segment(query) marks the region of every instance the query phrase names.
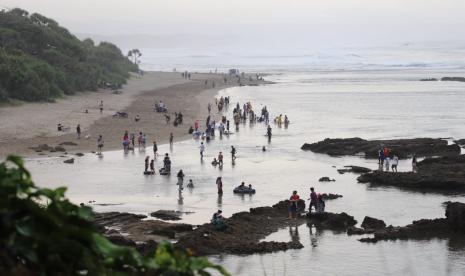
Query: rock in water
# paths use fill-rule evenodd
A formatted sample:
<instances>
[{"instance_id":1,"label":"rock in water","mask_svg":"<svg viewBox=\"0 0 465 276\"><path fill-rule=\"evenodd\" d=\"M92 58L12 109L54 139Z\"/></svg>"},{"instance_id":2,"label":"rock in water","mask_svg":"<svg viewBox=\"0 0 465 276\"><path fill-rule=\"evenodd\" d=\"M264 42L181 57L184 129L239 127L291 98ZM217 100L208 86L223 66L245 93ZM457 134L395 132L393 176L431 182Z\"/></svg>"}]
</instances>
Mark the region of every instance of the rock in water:
<instances>
[{"instance_id":1,"label":"rock in water","mask_svg":"<svg viewBox=\"0 0 465 276\"><path fill-rule=\"evenodd\" d=\"M446 210L446 218L447 222L452 229L465 233L465 205L464 203L456 202L447 202L446 205L447 205Z\"/></svg>"},{"instance_id":2,"label":"rock in water","mask_svg":"<svg viewBox=\"0 0 465 276\"><path fill-rule=\"evenodd\" d=\"M63 163L72 164L74 163L74 158L69 159L65 160L64 159Z\"/></svg>"},{"instance_id":3,"label":"rock in water","mask_svg":"<svg viewBox=\"0 0 465 276\"><path fill-rule=\"evenodd\" d=\"M424 138L390 140L366 140L356 137L358 138L336 139L332 139L326 138L325 140L315 143L310 144L306 143L300 148L303 150L310 150L317 153L324 153L332 156L355 155L363 154L367 158L378 158L378 150L384 147L388 147L392 154L396 154L401 159L405 159L415 154L418 156L456 156L460 154L460 148L457 144L449 145L447 141L442 139Z\"/></svg>"},{"instance_id":4,"label":"rock in water","mask_svg":"<svg viewBox=\"0 0 465 276\"><path fill-rule=\"evenodd\" d=\"M365 229L366 230L377 230L385 228L386 226L385 222L382 220L381 220L367 216L366 215L361 225L361 227Z\"/></svg>"},{"instance_id":5,"label":"rock in water","mask_svg":"<svg viewBox=\"0 0 465 276\"><path fill-rule=\"evenodd\" d=\"M319 182L332 182L336 181L335 179L331 179L328 177L321 177L319 180Z\"/></svg>"},{"instance_id":6,"label":"rock in water","mask_svg":"<svg viewBox=\"0 0 465 276\"><path fill-rule=\"evenodd\" d=\"M181 220L180 215L181 217L182 213L177 211L171 210L159 210L155 212L153 212L150 214L153 218L154 217L164 220Z\"/></svg>"}]
</instances>

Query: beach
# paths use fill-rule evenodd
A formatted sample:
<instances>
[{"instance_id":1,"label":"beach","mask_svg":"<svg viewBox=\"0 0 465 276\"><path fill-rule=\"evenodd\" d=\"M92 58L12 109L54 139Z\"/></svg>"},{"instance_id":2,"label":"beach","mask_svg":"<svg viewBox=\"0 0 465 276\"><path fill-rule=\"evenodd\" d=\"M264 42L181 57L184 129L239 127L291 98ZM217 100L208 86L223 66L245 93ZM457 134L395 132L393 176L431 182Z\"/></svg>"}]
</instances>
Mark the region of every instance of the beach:
<instances>
[{"instance_id":1,"label":"beach","mask_svg":"<svg viewBox=\"0 0 465 276\"><path fill-rule=\"evenodd\" d=\"M236 78L228 76L225 84L223 74L191 73L191 79L183 78L180 72L147 72L141 77L133 76L124 87L114 94L112 90L100 90L96 92L85 92L59 99L53 103L27 103L17 106L0 107L0 158L4 158L8 155L13 154L29 157L43 155L51 156L64 154L64 152L52 152L30 149L45 144L51 147L63 145L67 153L88 152L97 150L96 142L99 135L103 135L104 143L104 150L122 149L121 141L125 130L134 133L143 132L147 137L147 146L156 140L158 144L168 141L171 132L174 136L174 142L188 138L188 128L197 120L202 123L208 114L207 106L209 102L213 104L215 95L219 90L239 84ZM154 112L154 106L161 99L168 107L168 114L171 118L171 123L167 124L163 113ZM184 121L183 125L173 127L174 112L182 112ZM115 118L111 116L118 111L128 112L128 118ZM243 78L240 83L244 85L261 83ZM79 123L81 127L81 139L77 139L76 128ZM57 131L57 123L64 125L65 131ZM99 110L99 104L102 99L104 105L103 114ZM140 121L134 122L135 115L140 115ZM72 143L77 145L68 145Z\"/></svg>"}]
</instances>

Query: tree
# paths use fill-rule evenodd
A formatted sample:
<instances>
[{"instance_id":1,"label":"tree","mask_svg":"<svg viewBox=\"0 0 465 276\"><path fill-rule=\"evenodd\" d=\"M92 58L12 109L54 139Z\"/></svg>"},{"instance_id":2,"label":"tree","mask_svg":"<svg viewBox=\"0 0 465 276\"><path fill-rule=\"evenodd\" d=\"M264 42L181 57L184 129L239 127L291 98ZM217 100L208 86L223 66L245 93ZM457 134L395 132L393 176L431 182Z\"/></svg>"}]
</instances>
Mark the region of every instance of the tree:
<instances>
[{"instance_id":1,"label":"tree","mask_svg":"<svg viewBox=\"0 0 465 276\"><path fill-rule=\"evenodd\" d=\"M137 59L142 56L142 53L137 49L133 49L129 51L127 55L129 59L130 58L132 57L134 61L132 62L137 65L140 61Z\"/></svg>"}]
</instances>

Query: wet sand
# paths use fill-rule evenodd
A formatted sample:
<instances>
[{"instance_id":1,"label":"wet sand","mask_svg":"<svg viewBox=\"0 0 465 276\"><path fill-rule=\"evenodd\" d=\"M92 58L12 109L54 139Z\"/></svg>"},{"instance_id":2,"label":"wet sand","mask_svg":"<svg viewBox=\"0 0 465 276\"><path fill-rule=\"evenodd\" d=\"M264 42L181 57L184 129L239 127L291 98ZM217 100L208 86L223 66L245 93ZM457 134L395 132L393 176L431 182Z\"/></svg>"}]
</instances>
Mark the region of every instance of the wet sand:
<instances>
[{"instance_id":1,"label":"wet sand","mask_svg":"<svg viewBox=\"0 0 465 276\"><path fill-rule=\"evenodd\" d=\"M197 119L202 124L208 114L207 107L208 102L214 103L214 95L221 89L228 87L240 85L235 77L228 77L228 82L224 83L222 74L192 74L190 80L181 77L181 73L155 72L148 72L142 78L132 77L121 90L121 94L113 94L111 90L101 90L97 92L88 92L63 98L54 103L28 103L18 106L0 107L0 159L10 154L15 154L24 156L49 155L63 155L63 152L37 152L30 148L43 144L55 147L64 142L72 142L78 144L74 146L65 145L66 152L70 153L96 151L96 139L101 133L105 142L103 150L110 150L122 148L121 142L125 129L132 133L144 132L147 137L147 147L155 140L160 144L168 141L170 133L173 133L175 142L188 137L188 129ZM166 124L164 115L154 111L154 104L161 99L168 107L168 114L171 118L171 124ZM177 127L173 127L174 113L182 111L184 124ZM112 118L116 111L123 111L129 114L128 118ZM81 139L77 139L76 130L77 123L81 125ZM62 123L68 131L57 131L57 123ZM100 115L99 106L100 99L104 101L104 111ZM242 80L242 84L258 84L254 81ZM142 119L136 123L134 119L137 114ZM212 111L217 114L215 106ZM215 88L211 86L215 81ZM85 113L86 108L89 113Z\"/></svg>"}]
</instances>

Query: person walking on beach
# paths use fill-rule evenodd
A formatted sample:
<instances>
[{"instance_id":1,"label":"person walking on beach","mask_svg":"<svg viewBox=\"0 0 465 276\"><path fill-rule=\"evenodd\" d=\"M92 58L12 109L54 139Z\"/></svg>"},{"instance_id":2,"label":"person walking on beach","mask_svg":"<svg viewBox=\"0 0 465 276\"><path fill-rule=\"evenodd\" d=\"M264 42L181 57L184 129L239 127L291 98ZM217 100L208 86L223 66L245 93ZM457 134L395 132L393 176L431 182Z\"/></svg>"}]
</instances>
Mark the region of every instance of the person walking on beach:
<instances>
[{"instance_id":1,"label":"person walking on beach","mask_svg":"<svg viewBox=\"0 0 465 276\"><path fill-rule=\"evenodd\" d=\"M202 160L204 156L203 154L205 150L205 146L203 142L201 142L200 149L200 155Z\"/></svg>"},{"instance_id":2,"label":"person walking on beach","mask_svg":"<svg viewBox=\"0 0 465 276\"><path fill-rule=\"evenodd\" d=\"M316 211L318 200L317 193L315 192L313 187L311 187L310 190L311 191L309 201L310 199L309 211L311 214L312 206L315 208Z\"/></svg>"},{"instance_id":3,"label":"person walking on beach","mask_svg":"<svg viewBox=\"0 0 465 276\"><path fill-rule=\"evenodd\" d=\"M98 154L102 154L102 150L104 143L103 136L101 135L99 135L97 142L98 150Z\"/></svg>"},{"instance_id":4,"label":"person walking on beach","mask_svg":"<svg viewBox=\"0 0 465 276\"><path fill-rule=\"evenodd\" d=\"M169 142L172 147L173 143L174 138L173 133L170 133Z\"/></svg>"},{"instance_id":5,"label":"person walking on beach","mask_svg":"<svg viewBox=\"0 0 465 276\"><path fill-rule=\"evenodd\" d=\"M131 133L130 138L132 144L133 150L135 146L135 134L133 133Z\"/></svg>"},{"instance_id":6,"label":"person walking on beach","mask_svg":"<svg viewBox=\"0 0 465 276\"><path fill-rule=\"evenodd\" d=\"M289 209L289 215L288 219L292 219L297 217L297 204L300 199L299 194L298 196L297 191L293 191L293 192L289 200L290 202L288 209Z\"/></svg>"},{"instance_id":7,"label":"person walking on beach","mask_svg":"<svg viewBox=\"0 0 465 276\"><path fill-rule=\"evenodd\" d=\"M219 152L218 158L218 162L219 166L222 166L223 164L223 157L222 152Z\"/></svg>"},{"instance_id":8,"label":"person walking on beach","mask_svg":"<svg viewBox=\"0 0 465 276\"><path fill-rule=\"evenodd\" d=\"M217 189L219 195L222 195L223 193L223 187L222 178L220 177L218 177L216 181Z\"/></svg>"},{"instance_id":9,"label":"person walking on beach","mask_svg":"<svg viewBox=\"0 0 465 276\"><path fill-rule=\"evenodd\" d=\"M81 137L81 128L79 123L76 128L77 135L77 139L80 139Z\"/></svg>"},{"instance_id":10,"label":"person walking on beach","mask_svg":"<svg viewBox=\"0 0 465 276\"><path fill-rule=\"evenodd\" d=\"M396 155L394 155L392 160L392 164L391 167L393 172L397 172L398 160L399 162L398 156Z\"/></svg>"},{"instance_id":11,"label":"person walking on beach","mask_svg":"<svg viewBox=\"0 0 465 276\"><path fill-rule=\"evenodd\" d=\"M101 115L103 112L103 100L101 100L99 105L100 113Z\"/></svg>"},{"instance_id":12,"label":"person walking on beach","mask_svg":"<svg viewBox=\"0 0 465 276\"><path fill-rule=\"evenodd\" d=\"M232 161L235 161L236 159L236 150L234 146L231 146L231 153Z\"/></svg>"},{"instance_id":13,"label":"person walking on beach","mask_svg":"<svg viewBox=\"0 0 465 276\"><path fill-rule=\"evenodd\" d=\"M208 113L210 114L211 113L211 109L212 107L211 103L208 103L207 110L208 108Z\"/></svg>"}]
</instances>

